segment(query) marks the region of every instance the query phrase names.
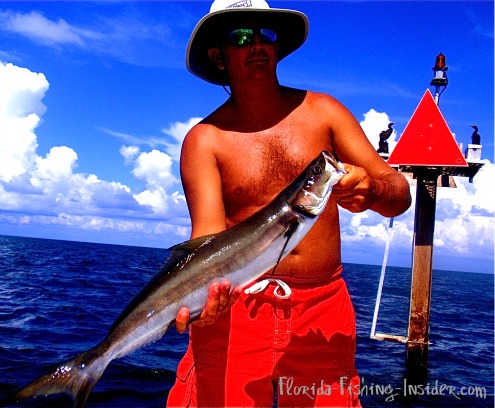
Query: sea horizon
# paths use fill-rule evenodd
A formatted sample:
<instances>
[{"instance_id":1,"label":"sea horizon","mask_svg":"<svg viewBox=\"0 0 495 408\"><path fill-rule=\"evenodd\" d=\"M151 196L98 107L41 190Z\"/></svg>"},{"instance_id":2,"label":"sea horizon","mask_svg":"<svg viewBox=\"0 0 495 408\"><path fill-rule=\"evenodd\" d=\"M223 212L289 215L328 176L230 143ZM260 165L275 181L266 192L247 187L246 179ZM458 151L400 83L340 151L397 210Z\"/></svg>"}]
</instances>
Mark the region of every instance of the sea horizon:
<instances>
[{"instance_id":1,"label":"sea horizon","mask_svg":"<svg viewBox=\"0 0 495 408\"><path fill-rule=\"evenodd\" d=\"M169 247L137 245L91 241L84 241L72 239L66 239L50 237L29 236L23 235L4 234L0 233L0 237L12 237L34 239L50 240L53 241L70 242L88 244L94 244L116 246L121 247L142 248L167 250ZM475 273L495 275L495 269L491 271L479 271L460 269L446 269L433 267L432 271L442 272L443 271L447 272L449 271L456 272ZM379 266L382 267L382 263L367 263L351 262L343 260L342 264L365 265ZM409 266L393 264L387 264L386 267L408 268L412 268L412 264ZM178 244L182 241L179 241L175 244ZM183 242L188 240L185 238Z\"/></svg>"}]
</instances>

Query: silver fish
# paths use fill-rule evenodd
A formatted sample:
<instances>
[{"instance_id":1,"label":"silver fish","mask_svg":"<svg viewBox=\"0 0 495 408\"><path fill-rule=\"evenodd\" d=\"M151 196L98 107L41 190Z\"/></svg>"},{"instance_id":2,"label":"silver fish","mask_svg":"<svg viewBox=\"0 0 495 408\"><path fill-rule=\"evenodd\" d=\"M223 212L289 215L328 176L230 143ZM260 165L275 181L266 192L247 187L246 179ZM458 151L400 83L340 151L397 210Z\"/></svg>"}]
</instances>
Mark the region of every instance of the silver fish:
<instances>
[{"instance_id":1,"label":"silver fish","mask_svg":"<svg viewBox=\"0 0 495 408\"><path fill-rule=\"evenodd\" d=\"M345 173L342 166L330 153L323 151L301 174L268 205L237 225L222 232L188 241L170 248L170 256L156 275L152 278L123 311L111 327L106 337L97 345L62 364L54 371L32 382L13 397L17 400L48 394L66 393L73 397L75 407L84 407L91 392L110 362L162 337L175 320L178 310L185 305L197 316L203 308L207 299L210 283L227 279L235 286L246 286L273 268L289 253L294 249L312 227L325 207L332 189Z\"/></svg>"}]
</instances>

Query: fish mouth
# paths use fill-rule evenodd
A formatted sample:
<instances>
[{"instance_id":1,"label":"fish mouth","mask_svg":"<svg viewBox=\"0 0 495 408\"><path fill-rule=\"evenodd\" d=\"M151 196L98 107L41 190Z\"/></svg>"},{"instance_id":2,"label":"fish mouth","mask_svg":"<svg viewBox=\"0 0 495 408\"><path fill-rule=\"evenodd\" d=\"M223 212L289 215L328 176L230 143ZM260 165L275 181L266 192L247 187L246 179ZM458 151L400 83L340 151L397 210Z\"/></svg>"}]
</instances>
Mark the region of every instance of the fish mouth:
<instances>
[{"instance_id":1,"label":"fish mouth","mask_svg":"<svg viewBox=\"0 0 495 408\"><path fill-rule=\"evenodd\" d=\"M291 200L292 206L295 211L308 217L316 217L322 212L328 202L333 185L337 184L340 179L344 176L345 172L343 165L330 153L326 151L322 151L318 159L308 166L305 185L300 187L299 191L295 194Z\"/></svg>"},{"instance_id":2,"label":"fish mouth","mask_svg":"<svg viewBox=\"0 0 495 408\"><path fill-rule=\"evenodd\" d=\"M327 151L322 151L321 153L325 159L326 165L326 170L332 172L336 171L341 173L346 174L346 172L342 163L338 161L337 160L334 156Z\"/></svg>"}]
</instances>

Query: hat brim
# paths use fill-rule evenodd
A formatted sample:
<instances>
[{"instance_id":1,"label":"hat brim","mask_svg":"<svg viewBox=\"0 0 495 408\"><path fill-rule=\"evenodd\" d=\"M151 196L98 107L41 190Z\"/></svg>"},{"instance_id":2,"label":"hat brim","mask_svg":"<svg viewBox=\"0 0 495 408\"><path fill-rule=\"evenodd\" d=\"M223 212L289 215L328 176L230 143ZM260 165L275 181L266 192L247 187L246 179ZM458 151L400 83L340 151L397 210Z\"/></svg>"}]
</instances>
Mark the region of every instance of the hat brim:
<instances>
[{"instance_id":1,"label":"hat brim","mask_svg":"<svg viewBox=\"0 0 495 408\"><path fill-rule=\"evenodd\" d=\"M224 71L219 70L208 56L208 51L212 46L214 38L219 31L226 25L241 28L241 25L253 20L264 28L271 28L277 33L279 44L278 57L279 61L300 47L306 39L308 31L308 21L306 16L299 11L282 9L241 9L227 9L208 14L199 21L190 37L186 53L186 66L191 73L208 82L219 85L228 85L228 80Z\"/></svg>"}]
</instances>

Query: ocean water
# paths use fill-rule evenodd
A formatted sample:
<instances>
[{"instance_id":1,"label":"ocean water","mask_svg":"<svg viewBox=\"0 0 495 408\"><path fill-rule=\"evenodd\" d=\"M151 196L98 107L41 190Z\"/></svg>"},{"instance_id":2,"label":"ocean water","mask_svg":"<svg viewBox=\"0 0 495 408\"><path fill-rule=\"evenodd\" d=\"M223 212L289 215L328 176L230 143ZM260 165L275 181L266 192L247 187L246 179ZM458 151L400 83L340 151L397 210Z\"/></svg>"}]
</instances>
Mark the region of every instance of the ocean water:
<instances>
[{"instance_id":1,"label":"ocean water","mask_svg":"<svg viewBox=\"0 0 495 408\"><path fill-rule=\"evenodd\" d=\"M164 260L165 250L146 248L0 236L0 401L35 378L46 373L65 360L93 346L101 340L112 323L128 302L154 274ZM424 376L413 383L405 375L405 344L373 340L369 338L381 266L345 264L345 277L356 309L358 334L357 365L361 378L361 403L366 407L494 407L494 275L434 270L433 275L432 304L428 369ZM110 364L90 397L88 407L163 407L174 378L175 367L187 347L187 335L178 335L173 327L162 339ZM387 267L377 331L384 334L407 335L409 302L410 268ZM71 401L65 396L38 397L8 407L71 407Z\"/></svg>"}]
</instances>

